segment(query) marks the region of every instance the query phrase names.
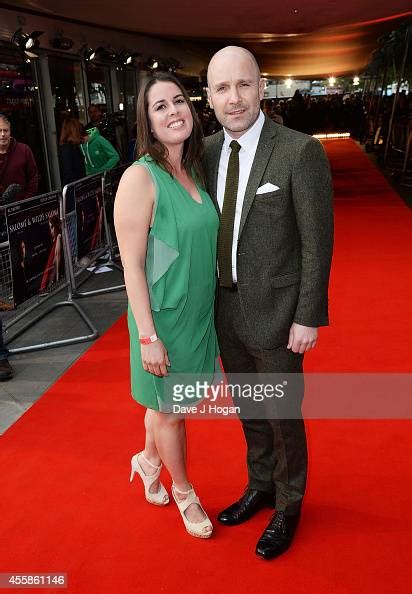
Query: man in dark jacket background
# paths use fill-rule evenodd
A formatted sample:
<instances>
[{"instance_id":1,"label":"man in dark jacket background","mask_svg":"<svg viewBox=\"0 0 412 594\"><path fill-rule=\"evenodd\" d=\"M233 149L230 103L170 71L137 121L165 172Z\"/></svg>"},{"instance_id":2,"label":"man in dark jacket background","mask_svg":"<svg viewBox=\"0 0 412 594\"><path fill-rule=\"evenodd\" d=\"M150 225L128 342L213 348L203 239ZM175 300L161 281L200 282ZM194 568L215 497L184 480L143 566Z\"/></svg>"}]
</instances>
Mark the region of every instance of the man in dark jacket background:
<instances>
[{"instance_id":1,"label":"man in dark jacket background","mask_svg":"<svg viewBox=\"0 0 412 594\"><path fill-rule=\"evenodd\" d=\"M18 197L20 199L27 198L36 195L38 188L38 171L32 151L26 144L18 142L11 135L11 126L9 121L4 115L0 114L0 195L12 184L19 184L22 189Z\"/></svg>"}]
</instances>

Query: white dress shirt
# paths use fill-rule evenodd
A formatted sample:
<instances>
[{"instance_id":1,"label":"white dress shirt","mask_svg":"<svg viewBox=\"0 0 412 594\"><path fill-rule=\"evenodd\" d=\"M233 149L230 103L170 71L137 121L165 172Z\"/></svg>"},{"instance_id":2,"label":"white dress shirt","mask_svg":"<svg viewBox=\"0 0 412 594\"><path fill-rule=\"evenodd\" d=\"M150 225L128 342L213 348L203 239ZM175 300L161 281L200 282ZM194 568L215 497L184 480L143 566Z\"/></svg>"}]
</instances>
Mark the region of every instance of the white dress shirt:
<instances>
[{"instance_id":1,"label":"white dress shirt","mask_svg":"<svg viewBox=\"0 0 412 594\"><path fill-rule=\"evenodd\" d=\"M260 111L258 118L251 128L244 133L241 137L235 140L240 144L241 148L239 152L239 180L234 221L232 252L232 274L233 282L237 283L237 248L240 224L245 193L258 143L265 120L262 111ZM222 211L223 205L228 163L231 151L230 144L233 139L224 128L224 135L225 137L220 157L217 186L217 198L220 211Z\"/></svg>"}]
</instances>

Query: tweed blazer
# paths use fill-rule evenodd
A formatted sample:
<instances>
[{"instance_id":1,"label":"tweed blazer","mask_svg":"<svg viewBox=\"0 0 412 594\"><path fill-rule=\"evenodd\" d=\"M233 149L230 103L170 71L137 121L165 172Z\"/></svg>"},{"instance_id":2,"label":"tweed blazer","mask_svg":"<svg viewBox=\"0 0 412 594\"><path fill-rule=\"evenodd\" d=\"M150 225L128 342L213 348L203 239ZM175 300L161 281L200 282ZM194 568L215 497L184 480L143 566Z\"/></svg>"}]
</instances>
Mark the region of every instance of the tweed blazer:
<instances>
[{"instance_id":1,"label":"tweed blazer","mask_svg":"<svg viewBox=\"0 0 412 594\"><path fill-rule=\"evenodd\" d=\"M306 326L315 327L328 325L328 287L333 241L332 181L328 159L321 143L312 137L276 124L266 117L257 148L245 194L241 218L237 254L237 275L239 296L250 334L256 343L263 348L275 348L287 343L290 327L293 321ZM205 152L204 161L208 190L218 211L217 198L217 186L218 170L224 135L222 131L205 139ZM280 189L267 193L257 193L258 188L269 182Z\"/></svg>"}]
</instances>

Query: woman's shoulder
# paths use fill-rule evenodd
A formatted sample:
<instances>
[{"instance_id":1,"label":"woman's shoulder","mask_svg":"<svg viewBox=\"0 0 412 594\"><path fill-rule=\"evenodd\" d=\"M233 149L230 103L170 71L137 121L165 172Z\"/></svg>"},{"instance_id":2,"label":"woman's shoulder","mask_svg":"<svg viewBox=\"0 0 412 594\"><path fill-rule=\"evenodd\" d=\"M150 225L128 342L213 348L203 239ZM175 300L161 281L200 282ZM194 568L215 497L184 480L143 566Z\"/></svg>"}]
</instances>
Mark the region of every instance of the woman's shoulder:
<instances>
[{"instance_id":1,"label":"woman's shoulder","mask_svg":"<svg viewBox=\"0 0 412 594\"><path fill-rule=\"evenodd\" d=\"M169 173L158 163L149 155L143 155L133 163L131 167L135 167L137 169L141 169L146 170L147 174L151 177L155 184L163 184L171 181L171 177Z\"/></svg>"},{"instance_id":2,"label":"woman's shoulder","mask_svg":"<svg viewBox=\"0 0 412 594\"><path fill-rule=\"evenodd\" d=\"M142 180L149 180L151 176L147 167L145 161L140 158L129 165L129 166L124 172L122 176L122 180L137 180L135 181Z\"/></svg>"}]
</instances>

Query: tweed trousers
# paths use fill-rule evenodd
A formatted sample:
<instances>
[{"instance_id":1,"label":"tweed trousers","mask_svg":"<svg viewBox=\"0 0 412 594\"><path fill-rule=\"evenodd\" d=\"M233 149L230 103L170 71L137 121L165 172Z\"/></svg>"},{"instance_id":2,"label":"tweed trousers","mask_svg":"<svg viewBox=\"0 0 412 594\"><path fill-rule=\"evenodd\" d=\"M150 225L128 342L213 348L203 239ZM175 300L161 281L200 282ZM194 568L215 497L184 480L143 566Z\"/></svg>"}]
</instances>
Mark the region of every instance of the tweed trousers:
<instances>
[{"instance_id":1,"label":"tweed trousers","mask_svg":"<svg viewBox=\"0 0 412 594\"><path fill-rule=\"evenodd\" d=\"M267 418L252 418L248 409L247 418L242 418L242 409L240 415L247 446L248 487L276 495L276 509L292 514L299 513L305 491L307 472L307 449L305 429L301 411L304 388L302 371L303 355L294 353L282 345L272 349L265 349L256 345L251 336L246 315L242 308L239 291L221 288L218 291L216 323L223 365L229 382L238 374L273 374L297 374L293 396L293 402L288 404L287 408L278 407L276 416L269 413Z\"/></svg>"}]
</instances>

